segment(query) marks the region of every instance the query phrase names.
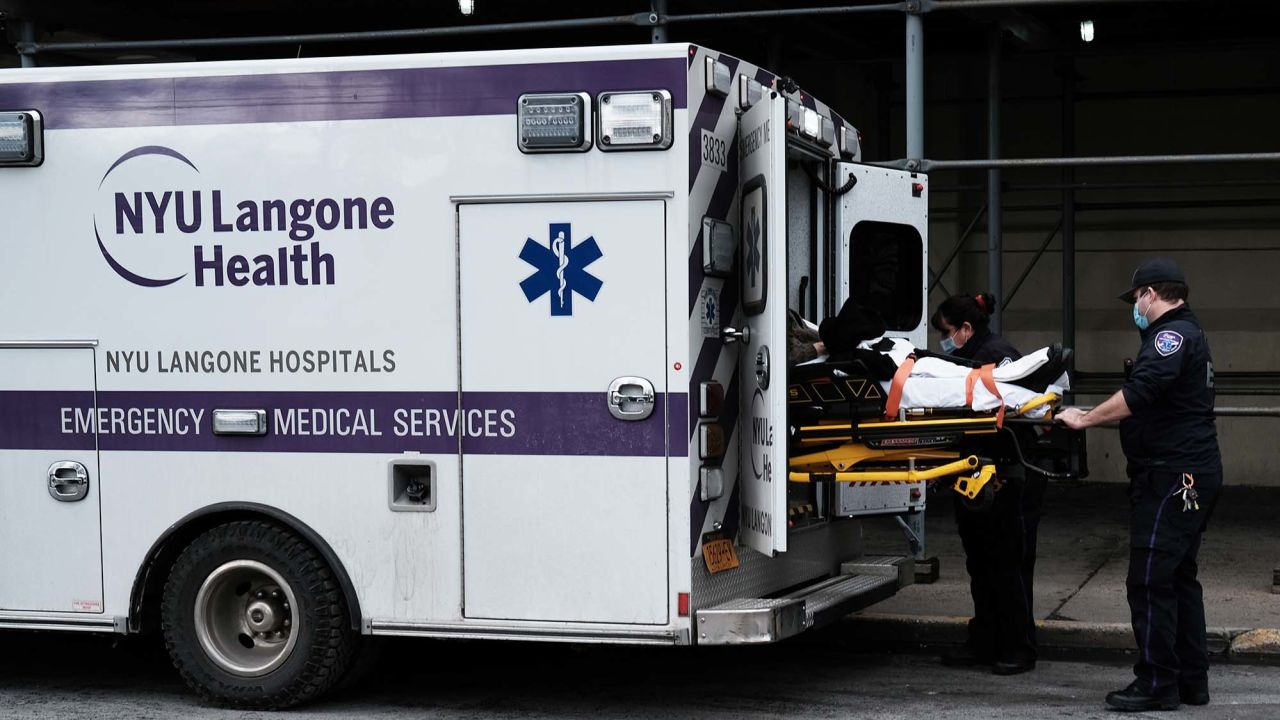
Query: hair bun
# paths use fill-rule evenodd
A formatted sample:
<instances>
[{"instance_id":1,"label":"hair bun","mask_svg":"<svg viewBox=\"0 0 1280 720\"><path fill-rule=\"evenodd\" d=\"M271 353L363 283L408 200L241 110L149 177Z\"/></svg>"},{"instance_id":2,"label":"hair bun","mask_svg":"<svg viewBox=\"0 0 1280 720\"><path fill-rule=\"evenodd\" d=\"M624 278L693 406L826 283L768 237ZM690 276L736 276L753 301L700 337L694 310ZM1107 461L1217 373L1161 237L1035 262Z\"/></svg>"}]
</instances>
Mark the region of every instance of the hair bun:
<instances>
[{"instance_id":1,"label":"hair bun","mask_svg":"<svg viewBox=\"0 0 1280 720\"><path fill-rule=\"evenodd\" d=\"M985 314L989 316L995 312L996 308L996 300L990 293L983 292L975 295L974 300L980 310Z\"/></svg>"}]
</instances>

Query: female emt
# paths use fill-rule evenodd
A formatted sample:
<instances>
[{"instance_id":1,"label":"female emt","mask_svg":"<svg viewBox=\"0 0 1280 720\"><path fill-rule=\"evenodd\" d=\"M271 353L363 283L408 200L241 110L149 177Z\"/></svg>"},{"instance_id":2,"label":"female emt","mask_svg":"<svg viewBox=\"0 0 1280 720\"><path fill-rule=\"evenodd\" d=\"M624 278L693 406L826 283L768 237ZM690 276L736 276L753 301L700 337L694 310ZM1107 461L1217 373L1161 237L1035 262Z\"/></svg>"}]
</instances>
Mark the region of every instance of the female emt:
<instances>
[{"instance_id":1,"label":"female emt","mask_svg":"<svg viewBox=\"0 0 1280 720\"><path fill-rule=\"evenodd\" d=\"M970 577L974 614L969 624L966 644L941 658L945 665L960 666L990 665L996 675L1018 674L1035 669L1036 654L1033 603L1033 574L1036 555L1036 537L1045 485L1044 477L1033 472L1030 478L1021 466L1002 466L997 470L1004 485L996 494L994 504L987 512L975 512L965 508L959 495L955 493L957 525L966 556L966 568ZM990 294L956 295L941 303L930 322L941 335L942 350L955 357L980 363L1002 365L1021 358L1021 353L1005 339L989 330L989 317L995 309L995 299Z\"/></svg>"}]
</instances>

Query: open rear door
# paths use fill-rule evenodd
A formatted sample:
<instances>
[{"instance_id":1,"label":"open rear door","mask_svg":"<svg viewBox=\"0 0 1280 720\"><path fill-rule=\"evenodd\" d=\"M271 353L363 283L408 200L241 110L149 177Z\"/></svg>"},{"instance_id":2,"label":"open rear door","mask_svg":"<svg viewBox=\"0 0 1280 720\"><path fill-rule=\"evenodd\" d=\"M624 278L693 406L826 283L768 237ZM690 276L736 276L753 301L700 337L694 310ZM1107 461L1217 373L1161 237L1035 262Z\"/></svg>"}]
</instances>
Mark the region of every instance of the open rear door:
<instances>
[{"instance_id":1,"label":"open rear door","mask_svg":"<svg viewBox=\"0 0 1280 720\"><path fill-rule=\"evenodd\" d=\"M846 178L852 175L858 180L851 190L838 198L833 237L837 307L850 297L875 310L885 319L887 336L905 338L918 348L927 346L927 233L928 183L925 175L860 164L838 163L835 177ZM836 492L836 514L844 517L908 513L907 521L918 538L924 540L923 513L926 500L926 482L911 484L838 484Z\"/></svg>"},{"instance_id":2,"label":"open rear door","mask_svg":"<svg viewBox=\"0 0 1280 720\"><path fill-rule=\"evenodd\" d=\"M835 267L838 307L850 297L875 310L885 319L888 336L907 338L917 347L925 347L927 342L927 303L928 281L927 263L928 183L926 175L860 164L838 163L836 176L842 178L852 175L858 180L851 190L840 197L833 240L836 251Z\"/></svg>"},{"instance_id":3,"label":"open rear door","mask_svg":"<svg viewBox=\"0 0 1280 720\"><path fill-rule=\"evenodd\" d=\"M741 395L739 480L741 491L740 543L768 555L787 550L786 335L787 267L785 167L785 99L772 91L743 114L739 123L742 180L740 217L743 324L750 336L742 343L739 366Z\"/></svg>"}]
</instances>

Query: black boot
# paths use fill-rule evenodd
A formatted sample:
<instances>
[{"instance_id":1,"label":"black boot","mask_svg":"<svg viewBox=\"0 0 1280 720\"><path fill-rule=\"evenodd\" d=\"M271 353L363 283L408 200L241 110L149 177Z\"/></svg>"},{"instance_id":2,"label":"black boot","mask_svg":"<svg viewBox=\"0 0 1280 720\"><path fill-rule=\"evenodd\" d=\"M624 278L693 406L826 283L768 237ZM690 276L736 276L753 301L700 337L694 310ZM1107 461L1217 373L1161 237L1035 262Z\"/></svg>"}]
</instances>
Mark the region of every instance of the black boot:
<instances>
[{"instance_id":1,"label":"black boot","mask_svg":"<svg viewBox=\"0 0 1280 720\"><path fill-rule=\"evenodd\" d=\"M1002 676L1022 674L1031 671L1035 669L1036 663L1035 659L1003 659L995 662L992 670L993 674Z\"/></svg>"},{"instance_id":2,"label":"black boot","mask_svg":"<svg viewBox=\"0 0 1280 720\"><path fill-rule=\"evenodd\" d=\"M1179 698L1177 694L1172 692L1157 696L1152 695L1139 687L1139 683L1135 681L1123 690L1111 692L1106 697L1106 704L1115 709L1122 711L1176 710L1179 706Z\"/></svg>"}]
</instances>

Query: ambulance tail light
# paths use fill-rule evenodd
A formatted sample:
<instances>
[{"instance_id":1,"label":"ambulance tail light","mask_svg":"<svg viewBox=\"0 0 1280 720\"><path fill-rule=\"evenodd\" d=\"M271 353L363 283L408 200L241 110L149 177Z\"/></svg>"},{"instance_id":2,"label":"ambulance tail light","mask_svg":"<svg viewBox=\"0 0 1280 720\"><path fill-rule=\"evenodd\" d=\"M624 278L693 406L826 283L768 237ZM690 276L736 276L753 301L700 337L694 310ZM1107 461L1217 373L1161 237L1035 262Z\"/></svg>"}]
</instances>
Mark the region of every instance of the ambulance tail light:
<instances>
[{"instance_id":1,"label":"ambulance tail light","mask_svg":"<svg viewBox=\"0 0 1280 720\"><path fill-rule=\"evenodd\" d=\"M677 594L677 606L678 616L683 617L688 617L690 609L690 593L682 592Z\"/></svg>"},{"instance_id":2,"label":"ambulance tail light","mask_svg":"<svg viewBox=\"0 0 1280 720\"><path fill-rule=\"evenodd\" d=\"M754 79L744 74L738 74L738 86L739 94L738 101L740 109L745 110L750 108L763 97L764 91L764 86Z\"/></svg>"},{"instance_id":3,"label":"ambulance tail light","mask_svg":"<svg viewBox=\"0 0 1280 720\"><path fill-rule=\"evenodd\" d=\"M838 137L838 145L841 156L847 159L854 159L857 155L861 139L860 134L850 124L846 123L839 128Z\"/></svg>"},{"instance_id":4,"label":"ambulance tail light","mask_svg":"<svg viewBox=\"0 0 1280 720\"><path fill-rule=\"evenodd\" d=\"M726 97L732 88L732 74L729 66L711 57L707 57L705 61L705 88L708 93L721 97Z\"/></svg>"},{"instance_id":5,"label":"ambulance tail light","mask_svg":"<svg viewBox=\"0 0 1280 720\"><path fill-rule=\"evenodd\" d=\"M637 92L601 92L597 98L597 139L599 147L602 151L627 150L662 150L670 147L673 141L672 101L670 93L663 89Z\"/></svg>"},{"instance_id":6,"label":"ambulance tail light","mask_svg":"<svg viewBox=\"0 0 1280 720\"><path fill-rule=\"evenodd\" d=\"M812 140L818 140L821 134L821 117L816 111L806 108L802 108L802 123L800 130L802 135Z\"/></svg>"},{"instance_id":7,"label":"ambulance tail light","mask_svg":"<svg viewBox=\"0 0 1280 720\"><path fill-rule=\"evenodd\" d=\"M39 166L44 160L43 142L43 126L41 113L33 110L0 111L0 166Z\"/></svg>"},{"instance_id":8,"label":"ambulance tail light","mask_svg":"<svg viewBox=\"0 0 1280 720\"><path fill-rule=\"evenodd\" d=\"M558 94L526 94L519 97L517 108L517 138L519 149L526 153L563 152L584 152L592 147L590 132L591 98L587 93L563 93Z\"/></svg>"}]
</instances>

